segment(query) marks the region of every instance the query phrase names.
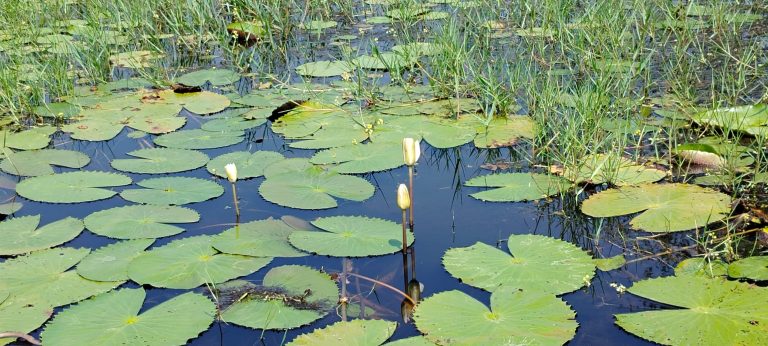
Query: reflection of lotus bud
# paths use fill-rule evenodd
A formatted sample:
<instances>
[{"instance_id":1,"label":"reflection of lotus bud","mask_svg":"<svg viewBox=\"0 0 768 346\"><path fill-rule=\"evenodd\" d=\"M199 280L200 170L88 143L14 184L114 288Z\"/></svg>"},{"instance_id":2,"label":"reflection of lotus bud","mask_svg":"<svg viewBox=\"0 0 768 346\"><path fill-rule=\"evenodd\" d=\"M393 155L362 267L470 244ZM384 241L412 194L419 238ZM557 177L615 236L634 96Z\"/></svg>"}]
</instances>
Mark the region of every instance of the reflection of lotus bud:
<instances>
[{"instance_id":1,"label":"reflection of lotus bud","mask_svg":"<svg viewBox=\"0 0 768 346\"><path fill-rule=\"evenodd\" d=\"M230 163L226 165L225 166L225 170L227 177L228 180L232 183L236 182L237 178L237 168L235 164L234 163Z\"/></svg>"},{"instance_id":2,"label":"reflection of lotus bud","mask_svg":"<svg viewBox=\"0 0 768 346\"><path fill-rule=\"evenodd\" d=\"M401 303L401 317L403 318L403 322L407 324L408 323L410 322L413 313L414 307L414 306L408 299L404 299Z\"/></svg>"},{"instance_id":3,"label":"reflection of lotus bud","mask_svg":"<svg viewBox=\"0 0 768 346\"><path fill-rule=\"evenodd\" d=\"M419 141L415 140L412 138L404 138L402 144L403 142L403 151L404 161L407 166L412 166L418 161L420 154L420 146Z\"/></svg>"},{"instance_id":4,"label":"reflection of lotus bud","mask_svg":"<svg viewBox=\"0 0 768 346\"><path fill-rule=\"evenodd\" d=\"M409 194L408 189L405 184L400 184L397 190L397 203L399 207L401 210L405 210L409 208L411 204L411 202Z\"/></svg>"}]
</instances>

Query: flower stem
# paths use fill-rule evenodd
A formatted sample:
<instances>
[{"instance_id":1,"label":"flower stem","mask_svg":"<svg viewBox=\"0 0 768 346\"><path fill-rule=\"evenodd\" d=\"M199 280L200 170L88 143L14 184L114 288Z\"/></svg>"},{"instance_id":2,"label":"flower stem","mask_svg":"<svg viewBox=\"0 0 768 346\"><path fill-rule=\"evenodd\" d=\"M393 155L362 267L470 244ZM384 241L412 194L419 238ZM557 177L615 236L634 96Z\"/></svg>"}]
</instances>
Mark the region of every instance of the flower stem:
<instances>
[{"instance_id":1,"label":"flower stem","mask_svg":"<svg viewBox=\"0 0 768 346\"><path fill-rule=\"evenodd\" d=\"M232 188L234 204L236 212L236 215L239 219L240 214L240 210L239 209L237 193L235 183L232 183Z\"/></svg>"},{"instance_id":2,"label":"flower stem","mask_svg":"<svg viewBox=\"0 0 768 346\"><path fill-rule=\"evenodd\" d=\"M410 219L409 224L411 229L413 229L414 223L414 208L413 187L413 166L408 166L409 178L409 191L410 203Z\"/></svg>"}]
</instances>

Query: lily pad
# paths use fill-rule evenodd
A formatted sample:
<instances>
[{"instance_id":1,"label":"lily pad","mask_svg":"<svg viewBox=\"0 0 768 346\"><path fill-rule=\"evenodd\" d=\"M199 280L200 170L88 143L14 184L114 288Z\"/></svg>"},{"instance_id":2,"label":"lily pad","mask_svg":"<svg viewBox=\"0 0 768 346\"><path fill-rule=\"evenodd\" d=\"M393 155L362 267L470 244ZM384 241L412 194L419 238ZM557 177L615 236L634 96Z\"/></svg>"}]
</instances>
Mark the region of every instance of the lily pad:
<instances>
[{"instance_id":1,"label":"lily pad","mask_svg":"<svg viewBox=\"0 0 768 346\"><path fill-rule=\"evenodd\" d=\"M225 147L242 142L244 134L242 131L218 132L207 131L200 129L194 129L192 130L184 130L171 133L160 136L154 139L154 143L158 145L170 148L185 149L208 149Z\"/></svg>"},{"instance_id":2,"label":"lily pad","mask_svg":"<svg viewBox=\"0 0 768 346\"><path fill-rule=\"evenodd\" d=\"M589 155L579 160L579 166L575 168L566 168L563 174L566 178L578 184L583 183L598 184L609 183L618 186L636 185L646 183L650 183L658 181L666 177L666 172L660 170L639 165L623 157L612 154L595 154Z\"/></svg>"},{"instance_id":3,"label":"lily pad","mask_svg":"<svg viewBox=\"0 0 768 346\"><path fill-rule=\"evenodd\" d=\"M223 253L260 257L299 257L308 255L290 245L288 238L296 229L288 225L281 220L267 219L244 223L229 229L216 236L213 241L212 246Z\"/></svg>"},{"instance_id":4,"label":"lily pad","mask_svg":"<svg viewBox=\"0 0 768 346\"><path fill-rule=\"evenodd\" d=\"M319 218L311 223L324 231L295 231L289 236L289 240L293 246L305 251L322 255L341 257L359 257L389 254L402 250L402 225L387 220L357 216L334 216ZM408 246L412 244L414 239L412 233L407 231Z\"/></svg>"},{"instance_id":5,"label":"lily pad","mask_svg":"<svg viewBox=\"0 0 768 346\"><path fill-rule=\"evenodd\" d=\"M259 192L264 199L279 205L300 209L325 209L337 207L337 203L334 197L357 201L362 201L372 197L375 188L366 180L358 177L340 174L334 171L311 165L304 158L293 161L284 160L267 167L265 171L266 181L259 186ZM309 165L308 168L298 171L290 170L278 175L279 170L273 170L272 174L266 173L272 167L285 161L296 162L302 165Z\"/></svg>"},{"instance_id":6,"label":"lily pad","mask_svg":"<svg viewBox=\"0 0 768 346\"><path fill-rule=\"evenodd\" d=\"M230 117L213 119L208 121L201 126L201 129L208 131L218 131L223 132L242 131L257 127L266 123L267 119L266 117L262 117L249 119L239 116L235 117Z\"/></svg>"},{"instance_id":7,"label":"lily pad","mask_svg":"<svg viewBox=\"0 0 768 346\"><path fill-rule=\"evenodd\" d=\"M744 278L759 281L768 280L768 256L752 256L733 262L728 265L728 276L735 278Z\"/></svg>"},{"instance_id":8,"label":"lily pad","mask_svg":"<svg viewBox=\"0 0 768 346\"><path fill-rule=\"evenodd\" d=\"M190 86L201 86L208 82L215 86L220 86L232 84L240 79L240 75L234 71L226 69L205 69L187 73L177 78L176 81L179 83Z\"/></svg>"},{"instance_id":9,"label":"lily pad","mask_svg":"<svg viewBox=\"0 0 768 346\"><path fill-rule=\"evenodd\" d=\"M475 146L479 148L496 148L516 145L521 138L532 139L535 134L535 122L530 118L526 116L511 116L506 118L492 120L488 126L482 126L478 128L478 133L474 140Z\"/></svg>"},{"instance_id":10,"label":"lily pad","mask_svg":"<svg viewBox=\"0 0 768 346\"><path fill-rule=\"evenodd\" d=\"M620 268L626 264L626 260L624 255L620 254L613 257L607 258L594 259L594 262L597 268L602 271L611 271Z\"/></svg>"},{"instance_id":11,"label":"lily pad","mask_svg":"<svg viewBox=\"0 0 768 346\"><path fill-rule=\"evenodd\" d=\"M21 150L29 150L42 149L48 146L50 142L50 135L57 130L49 126L46 126L38 128L34 128L18 132L14 132L7 130L0 131L0 148L11 148Z\"/></svg>"},{"instance_id":12,"label":"lily pad","mask_svg":"<svg viewBox=\"0 0 768 346\"><path fill-rule=\"evenodd\" d=\"M55 172L52 166L57 166L71 168L81 168L85 166L90 162L90 158L86 155L77 151L54 149L43 149L37 150L15 152L7 154L5 159L0 164L0 168L6 173L23 176L36 176L54 174Z\"/></svg>"},{"instance_id":13,"label":"lily pad","mask_svg":"<svg viewBox=\"0 0 768 346\"><path fill-rule=\"evenodd\" d=\"M258 290L250 290L251 294L231 305L220 315L223 321L257 329L292 329L308 324L326 315L337 302L339 295L339 290L336 284L329 275L308 267L295 265L287 265L271 269L264 277L261 290L274 293L261 298ZM307 296L307 289L312 293Z\"/></svg>"},{"instance_id":14,"label":"lily pad","mask_svg":"<svg viewBox=\"0 0 768 346\"><path fill-rule=\"evenodd\" d=\"M675 276L692 275L701 275L706 277L725 276L727 275L728 268L728 264L720 260L709 260L702 257L697 257L693 258L689 258L682 261L675 267Z\"/></svg>"},{"instance_id":15,"label":"lily pad","mask_svg":"<svg viewBox=\"0 0 768 346\"><path fill-rule=\"evenodd\" d=\"M48 248L62 244L77 237L82 231L84 227L82 221L76 218L68 217L48 224L37 229L40 221L40 215L34 215L10 219L0 222L0 238L4 239L0 245L0 255L15 255Z\"/></svg>"},{"instance_id":16,"label":"lily pad","mask_svg":"<svg viewBox=\"0 0 768 346\"><path fill-rule=\"evenodd\" d=\"M138 157L138 159L116 159L111 161L111 166L117 170L134 173L152 174L169 173L173 173L191 170L201 167L207 163L209 159L207 155L201 152L193 150L164 148L148 148L133 151L126 154L131 156Z\"/></svg>"},{"instance_id":17,"label":"lily pad","mask_svg":"<svg viewBox=\"0 0 768 346\"><path fill-rule=\"evenodd\" d=\"M630 225L634 228L649 232L670 232L683 231L704 226L723 219L731 212L731 196L709 189L690 184L645 184L636 186L628 186L616 189L610 189L591 196L582 205L582 212L593 217L610 217L642 212L631 220Z\"/></svg>"},{"instance_id":18,"label":"lily pad","mask_svg":"<svg viewBox=\"0 0 768 346\"><path fill-rule=\"evenodd\" d=\"M768 105L761 104L743 106L720 108L699 113L692 116L693 120L699 123L712 125L732 130L746 132L755 135L765 136L768 132Z\"/></svg>"},{"instance_id":19,"label":"lily pad","mask_svg":"<svg viewBox=\"0 0 768 346\"><path fill-rule=\"evenodd\" d=\"M268 264L273 259L268 257L252 257L220 253L212 247L213 237L203 235L176 240L166 245L141 254L128 265L128 274L130 278L140 284L149 284L153 286L180 289L190 289L205 284L218 284L245 275L255 272Z\"/></svg>"},{"instance_id":20,"label":"lily pad","mask_svg":"<svg viewBox=\"0 0 768 346\"><path fill-rule=\"evenodd\" d=\"M226 96L208 91L204 91L187 93L177 93L170 89L157 92L158 99L153 102L177 105L182 106L189 111L193 113L202 115L219 112L230 106L231 102Z\"/></svg>"},{"instance_id":21,"label":"lily pad","mask_svg":"<svg viewBox=\"0 0 768 346\"><path fill-rule=\"evenodd\" d=\"M768 289L734 281L689 275L642 280L627 290L641 297L679 308L680 309L663 309L615 315L617 324L627 331L642 338L662 344L673 345L768 345L768 305L756 303L768 301Z\"/></svg>"},{"instance_id":22,"label":"lily pad","mask_svg":"<svg viewBox=\"0 0 768 346\"><path fill-rule=\"evenodd\" d=\"M377 143L353 145L329 149L316 153L310 160L311 163L320 165L337 164L333 169L340 173L355 174L382 171L393 169L403 165L402 147L401 143L386 142L382 143Z\"/></svg>"},{"instance_id":23,"label":"lily pad","mask_svg":"<svg viewBox=\"0 0 768 346\"><path fill-rule=\"evenodd\" d=\"M17 184L17 192L20 196L34 201L54 203L76 203L100 200L112 197L116 192L106 188L131 184L132 180L128 176L112 173L93 171L79 171L28 178Z\"/></svg>"},{"instance_id":24,"label":"lily pad","mask_svg":"<svg viewBox=\"0 0 768 346\"><path fill-rule=\"evenodd\" d=\"M533 291L520 291L512 287L502 287L492 294L490 300L490 309L481 302L462 292L455 290L438 293L420 302L415 311L414 318L417 328L430 340L441 345L519 345L526 344L549 345L562 345L575 336L578 324L575 320L575 312L564 302L550 293Z\"/></svg>"},{"instance_id":25,"label":"lily pad","mask_svg":"<svg viewBox=\"0 0 768 346\"><path fill-rule=\"evenodd\" d=\"M296 72L301 75L313 77L330 77L339 76L345 73L349 73L353 70L353 66L350 63L342 61L319 61L302 64L296 68Z\"/></svg>"},{"instance_id":26,"label":"lily pad","mask_svg":"<svg viewBox=\"0 0 768 346\"><path fill-rule=\"evenodd\" d=\"M351 321L340 321L333 324L322 329L317 329L310 333L300 335L295 339L286 345L288 346L332 346L336 345L361 346L379 345L383 343L393 335L397 326L396 322L381 320L353 320Z\"/></svg>"},{"instance_id":27,"label":"lily pad","mask_svg":"<svg viewBox=\"0 0 768 346\"><path fill-rule=\"evenodd\" d=\"M139 255L155 241L154 239L135 239L117 242L100 248L93 251L84 258L78 264L76 269L78 274L87 279L97 281L124 281L129 279L127 273L127 266L133 259Z\"/></svg>"},{"instance_id":28,"label":"lily pad","mask_svg":"<svg viewBox=\"0 0 768 346\"><path fill-rule=\"evenodd\" d=\"M587 284L594 275L595 265L590 255L575 245L549 237L537 235L511 235L506 242L512 256L492 246L478 242L469 247L448 249L443 257L443 263L447 271L464 283L493 292L503 285L513 287L526 292L544 292L556 295L571 292Z\"/></svg>"},{"instance_id":29,"label":"lily pad","mask_svg":"<svg viewBox=\"0 0 768 346\"><path fill-rule=\"evenodd\" d=\"M62 311L47 325L41 336L41 341L48 345L84 345L88 344L111 345L181 345L206 330L213 321L216 311L214 303L202 295L191 292L182 294L140 313L146 294L143 288L131 289L126 288L98 296Z\"/></svg>"},{"instance_id":30,"label":"lily pad","mask_svg":"<svg viewBox=\"0 0 768 346\"><path fill-rule=\"evenodd\" d=\"M264 168L284 158L280 153L269 151L256 151L252 153L247 151L238 151L236 152L230 152L219 156L211 160L206 167L210 173L223 178L227 177L224 167L226 164L233 163L236 165L238 172L238 179L245 179L263 176Z\"/></svg>"},{"instance_id":31,"label":"lily pad","mask_svg":"<svg viewBox=\"0 0 768 346\"><path fill-rule=\"evenodd\" d=\"M122 239L151 238L159 238L174 235L185 231L180 227L169 224L174 223L191 223L199 221L199 214L192 209L175 206L130 205L132 206L118 207L95 212L87 216L84 220L86 228L93 233L113 238Z\"/></svg>"},{"instance_id":32,"label":"lily pad","mask_svg":"<svg viewBox=\"0 0 768 346\"><path fill-rule=\"evenodd\" d=\"M214 181L203 179L187 177L162 177L143 180L136 184L144 188L142 189L125 189L119 195L124 199L133 202L138 203L160 205L180 205L200 202L215 198L222 195L224 191L223 187Z\"/></svg>"},{"instance_id":33,"label":"lily pad","mask_svg":"<svg viewBox=\"0 0 768 346\"><path fill-rule=\"evenodd\" d=\"M535 200L547 197L558 193L563 190L567 189L568 185L566 181L558 177L541 174L529 173L503 173L476 177L467 181L464 185L471 187L487 187L496 188L491 190L470 194L474 198L485 201L500 202L518 202L528 200Z\"/></svg>"}]
</instances>

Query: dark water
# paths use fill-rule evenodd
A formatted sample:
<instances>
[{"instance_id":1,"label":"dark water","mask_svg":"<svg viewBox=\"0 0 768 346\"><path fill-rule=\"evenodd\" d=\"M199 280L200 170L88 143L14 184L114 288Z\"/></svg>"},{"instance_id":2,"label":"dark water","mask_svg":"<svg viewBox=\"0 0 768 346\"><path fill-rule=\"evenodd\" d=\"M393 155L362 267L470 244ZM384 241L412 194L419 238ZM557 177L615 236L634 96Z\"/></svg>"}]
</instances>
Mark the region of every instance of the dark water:
<instances>
[{"instance_id":1,"label":"dark water","mask_svg":"<svg viewBox=\"0 0 768 346\"><path fill-rule=\"evenodd\" d=\"M447 248L470 246L478 241L499 246L506 251L505 240L512 234L540 234L572 242L588 250L599 251L606 257L624 252L610 228L603 226L600 242L593 242L598 221L579 215L577 203L556 199L534 203L485 203L467 196L476 188L464 188L460 185L469 178L490 172L479 167L486 161L504 160L517 161L520 155L513 149L477 150L471 144L461 148L438 150L427 146L417 167L414 182L416 275L425 287L421 297L456 288L488 304L490 293L462 284L446 272L440 261ZM609 284L614 282L630 287L632 282L645 278L671 274L671 268L663 262L642 261L608 273L599 271L590 286L561 297L576 311L579 324L577 334L570 344L577 345L612 344L646 344L642 340L624 332L613 323L613 314L657 308L658 304L626 294L620 295ZM330 215L365 215L399 222L401 214L394 199L397 185L408 180L405 166L397 169L363 176L377 187L375 195L364 203L339 200L339 208L321 211L306 211L280 207L262 199L257 191L263 178L238 181L242 222L289 215L308 220ZM340 320L340 316L333 312L313 324L287 332L255 330L217 322L190 345L277 345L294 337ZM151 137L130 139L126 130L111 141L94 143L70 140L66 135L54 138L55 148L79 150L93 158L85 170L111 170L109 160L129 157L125 153L151 145ZM231 227L235 221L231 192L224 180L226 195L205 202L187 205L201 213L201 222L186 225L183 234L158 240L153 246L161 246L177 238L203 234L215 234ZM393 340L419 334L412 323L404 324L400 314L401 297L386 289L373 287L369 282L351 278L348 287L350 295L361 294L375 311L374 317L400 322ZM42 214L41 225L69 216L83 218L93 212L131 203L116 196L107 200L81 204L65 204L57 205L24 201L25 206L16 216ZM397 253L385 256L351 259L354 273L381 280L404 291L403 256ZM281 152L288 157L307 157L314 151L290 149L279 136L272 133L268 124L247 132L246 141L227 148L204 150L211 158L230 151L247 150L269 150ZM244 278L259 283L270 268L286 264L304 265L334 273L342 271L342 259L319 256L275 259L270 266ZM97 248L115 241L86 231L64 246ZM146 287L148 292L145 308L149 308L184 291ZM204 167L181 175L212 179ZM192 116L185 128L197 128L202 119ZM134 182L159 175L130 174ZM130 282L124 286L137 286Z\"/></svg>"}]
</instances>

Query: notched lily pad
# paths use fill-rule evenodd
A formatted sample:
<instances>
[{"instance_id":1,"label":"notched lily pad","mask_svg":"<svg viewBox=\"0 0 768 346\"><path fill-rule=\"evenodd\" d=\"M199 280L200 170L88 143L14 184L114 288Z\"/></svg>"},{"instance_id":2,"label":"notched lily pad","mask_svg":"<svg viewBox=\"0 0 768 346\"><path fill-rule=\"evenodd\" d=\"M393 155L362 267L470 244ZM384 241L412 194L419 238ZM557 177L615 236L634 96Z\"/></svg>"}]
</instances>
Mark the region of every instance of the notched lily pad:
<instances>
[{"instance_id":1,"label":"notched lily pad","mask_svg":"<svg viewBox=\"0 0 768 346\"><path fill-rule=\"evenodd\" d=\"M471 187L486 187L494 189L470 194L474 198L485 201L498 202L516 202L541 199L558 193L567 189L569 184L563 179L558 177L541 174L529 173L502 173L475 177L467 181L464 185Z\"/></svg>"},{"instance_id":2,"label":"notched lily pad","mask_svg":"<svg viewBox=\"0 0 768 346\"><path fill-rule=\"evenodd\" d=\"M244 134L242 131L220 132L207 131L200 129L195 129L191 130L184 130L160 136L154 139L154 143L158 145L170 148L185 149L208 149L224 147L242 142Z\"/></svg>"},{"instance_id":3,"label":"notched lily pad","mask_svg":"<svg viewBox=\"0 0 768 346\"><path fill-rule=\"evenodd\" d=\"M591 154L579 160L577 167L566 167L563 174L564 177L578 184L586 183L595 184L609 183L618 186L637 185L645 183L650 183L658 181L666 177L666 172L653 168L646 167L635 163L628 159L614 154Z\"/></svg>"},{"instance_id":4,"label":"notched lily pad","mask_svg":"<svg viewBox=\"0 0 768 346\"><path fill-rule=\"evenodd\" d=\"M397 223L387 220L355 216L336 216L317 219L311 223L324 231L294 231L289 237L291 244L296 247L305 251L323 255L341 257L357 257L381 255L393 253L402 250L402 227ZM408 245L413 244L413 236L412 232L406 232Z\"/></svg>"},{"instance_id":5,"label":"notched lily pad","mask_svg":"<svg viewBox=\"0 0 768 346\"><path fill-rule=\"evenodd\" d=\"M97 281L124 281L129 279L127 273L127 267L130 262L147 248L154 243L155 239L136 239L122 241L105 246L95 250L90 253L77 264L77 273L81 276L87 279Z\"/></svg>"},{"instance_id":6,"label":"notched lily pad","mask_svg":"<svg viewBox=\"0 0 768 346\"><path fill-rule=\"evenodd\" d=\"M72 168L81 168L85 166L90 162L90 158L86 155L78 151L54 149L43 149L37 150L14 152L6 155L5 159L0 164L0 169L7 173L22 176L36 176L54 174L55 172L52 166Z\"/></svg>"},{"instance_id":7,"label":"notched lily pad","mask_svg":"<svg viewBox=\"0 0 768 346\"><path fill-rule=\"evenodd\" d=\"M137 203L160 205L180 205L200 202L215 198L222 195L224 191L223 187L216 182L211 180L180 176L178 177L167 177L155 178L143 180L137 183L142 189L125 189L119 194L123 199Z\"/></svg>"},{"instance_id":8,"label":"notched lily pad","mask_svg":"<svg viewBox=\"0 0 768 346\"><path fill-rule=\"evenodd\" d=\"M150 174L173 173L181 172L195 169L201 167L207 163L209 159L207 155L199 151L183 149L159 148L149 148L132 151L126 154L138 158L136 159L116 159L111 161L111 166L117 170L134 173Z\"/></svg>"},{"instance_id":9,"label":"notched lily pad","mask_svg":"<svg viewBox=\"0 0 768 346\"><path fill-rule=\"evenodd\" d=\"M317 329L310 333L300 335L295 339L286 345L288 346L333 345L365 346L378 345L383 343L393 335L397 326L396 322L381 320L358 320L348 321L340 321L321 329Z\"/></svg>"},{"instance_id":10,"label":"notched lily pad","mask_svg":"<svg viewBox=\"0 0 768 346\"><path fill-rule=\"evenodd\" d=\"M582 212L593 217L610 217L642 212L630 221L630 225L634 228L649 232L670 232L683 231L704 226L723 219L731 212L731 199L728 195L709 189L687 184L645 184L636 186L626 186L621 188L605 190L588 198L582 205Z\"/></svg>"},{"instance_id":11,"label":"notched lily pad","mask_svg":"<svg viewBox=\"0 0 768 346\"><path fill-rule=\"evenodd\" d=\"M728 276L736 278L744 278L752 280L761 281L768 280L768 256L752 256L733 262L728 265Z\"/></svg>"},{"instance_id":12,"label":"notched lily pad","mask_svg":"<svg viewBox=\"0 0 768 346\"><path fill-rule=\"evenodd\" d=\"M0 238L4 240L0 244L0 255L16 255L57 246L75 238L81 233L84 227L82 221L76 218L68 217L48 224L42 227L38 228L40 220L40 215L34 215L8 219L0 223Z\"/></svg>"},{"instance_id":13,"label":"notched lily pad","mask_svg":"<svg viewBox=\"0 0 768 346\"><path fill-rule=\"evenodd\" d=\"M479 242L469 247L448 249L443 257L443 263L447 271L464 283L493 292L503 285L517 288L526 292L546 292L556 295L571 292L589 283L594 275L595 265L591 256L581 249L572 244L552 238L538 235L512 235L508 238L507 245L512 256L507 253L492 246Z\"/></svg>"},{"instance_id":14,"label":"notched lily pad","mask_svg":"<svg viewBox=\"0 0 768 346\"><path fill-rule=\"evenodd\" d=\"M117 239L158 238L174 235L183 232L183 228L169 224L176 223L191 223L199 221L200 215L195 211L188 208L173 206L132 205L123 207L118 207L95 212L87 216L84 220L86 228L93 233Z\"/></svg>"},{"instance_id":15,"label":"notched lily pad","mask_svg":"<svg viewBox=\"0 0 768 346\"><path fill-rule=\"evenodd\" d=\"M270 151L256 151L252 153L245 151L238 151L236 152L230 152L216 157L209 162L206 167L210 173L223 178L227 177L226 173L224 169L225 165L232 163L236 165L238 172L238 179L245 179L263 176L264 168L276 162L284 159L283 155L279 153Z\"/></svg>"},{"instance_id":16,"label":"notched lily pad","mask_svg":"<svg viewBox=\"0 0 768 346\"><path fill-rule=\"evenodd\" d=\"M297 257L306 256L307 254L295 248L288 242L288 238L296 229L288 225L284 222L280 220L266 219L241 224L227 230L216 236L211 246L224 253L260 257Z\"/></svg>"},{"instance_id":17,"label":"notched lily pad","mask_svg":"<svg viewBox=\"0 0 768 346\"><path fill-rule=\"evenodd\" d=\"M113 173L93 171L78 171L65 173L34 177L25 179L17 185L17 192L20 196L34 201L56 203L79 203L110 198L117 193L106 188L128 185L133 181L127 176Z\"/></svg>"}]
</instances>

